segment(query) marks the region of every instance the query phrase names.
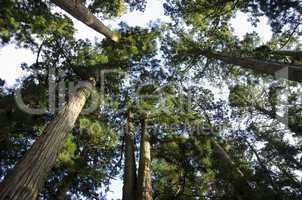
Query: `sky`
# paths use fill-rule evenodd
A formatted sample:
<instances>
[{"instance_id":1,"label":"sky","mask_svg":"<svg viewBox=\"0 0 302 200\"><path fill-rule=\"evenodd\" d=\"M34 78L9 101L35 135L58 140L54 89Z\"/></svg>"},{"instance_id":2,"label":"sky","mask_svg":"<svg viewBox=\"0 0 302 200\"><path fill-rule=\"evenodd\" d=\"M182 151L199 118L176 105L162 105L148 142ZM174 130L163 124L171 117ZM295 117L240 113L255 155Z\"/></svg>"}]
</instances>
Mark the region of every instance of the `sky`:
<instances>
[{"instance_id":1,"label":"sky","mask_svg":"<svg viewBox=\"0 0 302 200\"><path fill-rule=\"evenodd\" d=\"M18 49L13 45L8 45L0 49L0 58L1 62L0 67L0 78L6 80L6 87L13 87L17 79L21 77L27 75L21 70L20 65L22 63L26 63L30 64L35 62L36 56L30 50L24 49ZM158 19L164 22L169 20L168 16L164 16L164 13L161 0L153 0L148 2L146 9L144 13L136 11L126 14L120 18L115 20L109 20L103 22L110 27L117 28L119 23L123 21L127 22L130 26L139 26L146 27L151 20L154 21ZM251 26L251 24L248 20L248 16L244 13L238 12L235 18L231 22L232 26L234 29L234 34L241 38L248 32L252 32L254 31L258 32L263 42L269 41L272 36L272 33L265 17L261 18L259 24L256 28ZM100 39L104 37L80 22L71 17L73 20L77 31L75 36L79 39L85 39L87 38L91 40ZM116 199L121 198L122 194L122 184L121 180L113 181L110 188L112 192L109 192L108 199ZM58 8L57 11L64 12Z\"/></svg>"},{"instance_id":2,"label":"sky","mask_svg":"<svg viewBox=\"0 0 302 200\"><path fill-rule=\"evenodd\" d=\"M21 77L25 75L22 71L20 67L21 63L26 63L30 64L34 62L36 56L30 50L26 49L16 49L14 45L10 45L0 48L0 58L1 62L0 69L0 78L6 80L6 86L10 87L14 86L16 79ZM151 20L154 21L158 19L162 21L167 21L170 19L166 16L164 16L164 11L162 5L162 0L153 0L148 2L146 9L144 13L137 11L132 12L124 15L122 17L115 20L107 20L103 22L111 28L116 28L121 21L125 21L131 26L142 26L146 27ZM256 28L251 26L251 24L248 20L248 16L244 13L238 12L235 18L231 22L232 26L234 29L234 34L241 38L248 32L252 32L254 31L258 32L261 37L263 42L270 40L272 34L269 26L265 17L261 18L259 24ZM87 38L92 40L97 39L103 38L103 36L88 27L80 22L71 17L73 20L77 31L75 36L79 39L85 39ZM58 8L57 10L63 13L67 14Z\"/></svg>"}]
</instances>

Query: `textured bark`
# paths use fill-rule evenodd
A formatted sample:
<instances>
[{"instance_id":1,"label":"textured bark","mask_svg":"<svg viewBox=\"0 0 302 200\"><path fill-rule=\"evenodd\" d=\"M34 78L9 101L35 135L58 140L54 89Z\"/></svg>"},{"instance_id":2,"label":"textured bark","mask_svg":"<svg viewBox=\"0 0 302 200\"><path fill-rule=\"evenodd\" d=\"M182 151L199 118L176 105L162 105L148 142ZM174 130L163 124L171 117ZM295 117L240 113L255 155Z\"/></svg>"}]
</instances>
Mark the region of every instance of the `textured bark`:
<instances>
[{"instance_id":1,"label":"textured bark","mask_svg":"<svg viewBox=\"0 0 302 200\"><path fill-rule=\"evenodd\" d=\"M147 131L146 127L146 123L145 119L142 119L141 122L141 133L140 154L139 166L138 175L138 188L137 199L140 200L152 200L152 187L151 166L151 151L150 136Z\"/></svg>"},{"instance_id":2,"label":"textured bark","mask_svg":"<svg viewBox=\"0 0 302 200\"><path fill-rule=\"evenodd\" d=\"M107 37L116 42L118 41L118 37L95 16L90 12L88 8L87 8L82 4L80 0L53 0L51 1L74 17L88 26L93 29Z\"/></svg>"},{"instance_id":3,"label":"textured bark","mask_svg":"<svg viewBox=\"0 0 302 200\"><path fill-rule=\"evenodd\" d=\"M201 55L211 59L215 59L220 60L227 64L237 65L242 67L245 68L251 69L257 72L270 74L274 74L283 69L288 69L288 80L297 81L301 82L302 80L302 65L285 64L281 63L265 61L252 58L243 58L227 55L223 53L214 52L206 51L200 51ZM287 77L282 77L285 78Z\"/></svg>"},{"instance_id":4,"label":"textured bark","mask_svg":"<svg viewBox=\"0 0 302 200\"><path fill-rule=\"evenodd\" d=\"M39 192L41 190L49 172L55 163L58 154L65 142L67 137L80 113L85 103L87 98L90 94L92 88L80 88L63 109L58 114L56 118L48 124L43 133L25 154L16 165L15 167L0 186L0 200L31 200L36 199Z\"/></svg>"},{"instance_id":5,"label":"textured bark","mask_svg":"<svg viewBox=\"0 0 302 200\"><path fill-rule=\"evenodd\" d=\"M135 200L136 198L136 183L137 185L136 176L136 171L135 150L135 136L133 130L132 120L133 116L129 110L127 113L127 125L125 133L125 159L123 183L123 200Z\"/></svg>"}]
</instances>

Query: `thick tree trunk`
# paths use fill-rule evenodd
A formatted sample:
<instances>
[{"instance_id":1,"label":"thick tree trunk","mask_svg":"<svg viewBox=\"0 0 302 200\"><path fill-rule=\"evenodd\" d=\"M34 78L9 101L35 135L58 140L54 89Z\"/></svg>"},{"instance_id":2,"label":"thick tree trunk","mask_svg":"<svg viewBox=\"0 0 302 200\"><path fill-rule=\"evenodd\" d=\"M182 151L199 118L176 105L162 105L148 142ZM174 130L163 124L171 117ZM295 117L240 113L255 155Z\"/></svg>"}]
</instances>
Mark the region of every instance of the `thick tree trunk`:
<instances>
[{"instance_id":1,"label":"thick tree trunk","mask_svg":"<svg viewBox=\"0 0 302 200\"><path fill-rule=\"evenodd\" d=\"M80 0L52 0L56 5L70 14L74 17L88 26L93 29L107 37L116 42L118 41L118 36L116 35L107 27L95 16L90 12L88 8L87 8L82 4Z\"/></svg>"},{"instance_id":2,"label":"thick tree trunk","mask_svg":"<svg viewBox=\"0 0 302 200\"><path fill-rule=\"evenodd\" d=\"M151 151L150 136L147 131L146 126L146 121L144 118L141 122L141 132L140 155L139 165L138 176L138 188L137 199L140 200L152 200L152 187L151 166Z\"/></svg>"},{"instance_id":3,"label":"thick tree trunk","mask_svg":"<svg viewBox=\"0 0 302 200\"><path fill-rule=\"evenodd\" d=\"M16 165L12 172L9 174L0 187L0 200L32 200L37 198L39 192L42 188L45 180L49 172L55 163L58 154L65 142L67 137L80 113L87 99L91 92L91 88L87 87L78 89L75 95L70 100L66 106L61 110L56 118L48 124L43 133L21 159Z\"/></svg>"},{"instance_id":4,"label":"thick tree trunk","mask_svg":"<svg viewBox=\"0 0 302 200\"><path fill-rule=\"evenodd\" d=\"M135 150L135 135L133 131L132 118L133 118L132 114L129 110L127 113L127 126L125 132L125 158L123 187L123 200L135 200L136 198L136 186L137 182L136 173Z\"/></svg>"},{"instance_id":5,"label":"thick tree trunk","mask_svg":"<svg viewBox=\"0 0 302 200\"><path fill-rule=\"evenodd\" d=\"M265 61L252 58L242 58L224 54L224 53L213 52L207 51L200 51L201 55L202 55L208 58L213 59L220 60L227 64L231 64L241 66L241 67L251 69L257 72L271 74L275 75L274 74L283 69L288 69L288 74L285 74L285 77L281 77L286 79L288 75L288 80L297 81L301 82L302 80L302 65L285 64L274 62Z\"/></svg>"}]
</instances>

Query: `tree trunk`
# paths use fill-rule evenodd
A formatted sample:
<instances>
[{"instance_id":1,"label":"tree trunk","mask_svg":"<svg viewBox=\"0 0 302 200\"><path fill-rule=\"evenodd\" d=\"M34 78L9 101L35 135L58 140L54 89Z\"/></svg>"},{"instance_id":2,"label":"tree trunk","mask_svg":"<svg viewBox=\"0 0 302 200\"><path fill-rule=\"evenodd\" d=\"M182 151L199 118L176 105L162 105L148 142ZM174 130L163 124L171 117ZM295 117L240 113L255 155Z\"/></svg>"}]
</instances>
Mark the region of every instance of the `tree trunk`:
<instances>
[{"instance_id":1,"label":"tree trunk","mask_svg":"<svg viewBox=\"0 0 302 200\"><path fill-rule=\"evenodd\" d=\"M271 74L273 75L279 71L283 69L288 69L288 74L284 75L286 76L288 75L288 81L289 80L302 82L302 65L285 64L274 62L265 61L252 58L242 58L234 56L227 55L223 53L214 52L206 51L200 51L201 55L211 59L215 59L220 60L227 64L231 64L241 66L241 67L251 69L257 72ZM287 78L287 77L281 77L283 78Z\"/></svg>"},{"instance_id":2,"label":"tree trunk","mask_svg":"<svg viewBox=\"0 0 302 200\"><path fill-rule=\"evenodd\" d=\"M230 157L224 149L217 142L213 140L213 143L214 149L217 154L221 160L222 160L234 169L235 169L235 170L240 177L244 177L244 173L238 168Z\"/></svg>"},{"instance_id":3,"label":"tree trunk","mask_svg":"<svg viewBox=\"0 0 302 200\"><path fill-rule=\"evenodd\" d=\"M91 92L91 88L79 88L75 95L70 100L66 106L60 111L55 119L48 124L43 133L25 154L16 165L15 167L0 186L0 200L32 200L37 198L39 192L42 188L45 180L49 172L55 163L58 154L65 142L67 137L80 113L87 99Z\"/></svg>"},{"instance_id":4,"label":"tree trunk","mask_svg":"<svg viewBox=\"0 0 302 200\"><path fill-rule=\"evenodd\" d=\"M271 171L267 168L265 164L260 157L260 156L257 151L250 142L246 139L245 140L246 144L249 146L251 150L254 154L255 155L258 162L266 176L268 181L269 181L275 193L281 189L275 184L275 183L271 175Z\"/></svg>"},{"instance_id":5,"label":"tree trunk","mask_svg":"<svg viewBox=\"0 0 302 200\"><path fill-rule=\"evenodd\" d=\"M213 148L214 154L221 161L220 165L222 165L223 173L225 173L225 177L226 176L231 178L230 184L231 183L235 190L236 194L238 200L249 200L256 199L257 195L253 193L253 190L248 181L245 174L239 169L231 158L222 146L212 138L211 139L211 143ZM210 126L210 135L215 136L215 134L213 131L213 126L208 115L201 105L199 105L202 109L204 112L205 118L207 122ZM193 136L198 140L196 133ZM230 180L225 180L228 181Z\"/></svg>"},{"instance_id":6,"label":"tree trunk","mask_svg":"<svg viewBox=\"0 0 302 200\"><path fill-rule=\"evenodd\" d=\"M254 195L253 190L251 187L244 174L236 165L232 160L224 149L215 141L212 142L214 148L214 152L215 152L219 160L224 164L223 168L226 174L227 177L228 175L231 179L231 182L235 190L238 199L246 200L250 200L257 199L255 193Z\"/></svg>"},{"instance_id":7,"label":"tree trunk","mask_svg":"<svg viewBox=\"0 0 302 200\"><path fill-rule=\"evenodd\" d=\"M132 114L129 110L127 113L127 126L125 132L125 162L124 166L123 195L123 200L135 200L136 198L136 172L135 151L135 135L133 131L132 118Z\"/></svg>"},{"instance_id":8,"label":"tree trunk","mask_svg":"<svg viewBox=\"0 0 302 200\"><path fill-rule=\"evenodd\" d=\"M52 0L53 4L54 3L62 9L64 10L75 18L82 22L91 28L102 34L108 38L116 42L118 41L118 36L116 35L107 27L95 16L90 12L88 8L87 8L82 4L80 0Z\"/></svg>"},{"instance_id":9,"label":"tree trunk","mask_svg":"<svg viewBox=\"0 0 302 200\"><path fill-rule=\"evenodd\" d=\"M152 200L152 188L151 167L151 151L150 136L147 132L146 125L146 120L142 118L141 125L141 133L140 154L139 166L138 175L138 200Z\"/></svg>"},{"instance_id":10,"label":"tree trunk","mask_svg":"<svg viewBox=\"0 0 302 200\"><path fill-rule=\"evenodd\" d=\"M293 59L297 58L298 59L302 59L302 51L296 51L284 50L280 50L278 51L272 51L272 54L284 56L288 56L292 58Z\"/></svg>"},{"instance_id":11,"label":"tree trunk","mask_svg":"<svg viewBox=\"0 0 302 200\"><path fill-rule=\"evenodd\" d=\"M297 166L295 167L301 168L301 164L297 161L294 159L290 159L290 161L289 161L286 159L286 155L282 154L284 153L279 147L274 144L274 141L269 138L265 137L261 134L257 133L258 132L254 131L253 132L257 140L261 141L265 141L269 142L272 147L273 148L277 151L282 158L287 162L292 162L294 162L290 164L294 164ZM282 173L284 173L285 176L289 178L296 187L302 187L301 181L297 180L293 175L291 175L284 170L281 166L278 166L278 167Z\"/></svg>"}]
</instances>

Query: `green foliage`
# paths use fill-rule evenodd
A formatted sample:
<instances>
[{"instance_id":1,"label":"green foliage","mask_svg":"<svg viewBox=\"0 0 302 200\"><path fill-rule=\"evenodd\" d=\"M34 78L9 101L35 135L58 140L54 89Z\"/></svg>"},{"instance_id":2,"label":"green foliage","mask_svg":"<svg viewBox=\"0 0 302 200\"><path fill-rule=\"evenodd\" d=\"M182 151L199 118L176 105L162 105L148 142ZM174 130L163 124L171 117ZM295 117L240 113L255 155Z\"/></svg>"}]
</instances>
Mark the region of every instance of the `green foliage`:
<instances>
[{"instance_id":1,"label":"green foliage","mask_svg":"<svg viewBox=\"0 0 302 200\"><path fill-rule=\"evenodd\" d=\"M108 2L109 1L99 0L94 0L89 6L90 10L94 13L101 13L104 15L103 13L105 13L105 16L110 17L118 17L122 15L126 10L125 0L115 0Z\"/></svg>"},{"instance_id":2,"label":"green foliage","mask_svg":"<svg viewBox=\"0 0 302 200\"><path fill-rule=\"evenodd\" d=\"M182 18L187 24L191 24L201 29L205 28L210 25L210 21L211 19L224 20L223 17L230 18L235 10L231 9L237 4L231 1L226 1L216 0L211 2L203 0L192 1L180 0L168 0L164 5L165 10L167 15L171 15L174 20L181 20L178 18Z\"/></svg>"},{"instance_id":3,"label":"green foliage","mask_svg":"<svg viewBox=\"0 0 302 200\"><path fill-rule=\"evenodd\" d=\"M103 94L98 94L103 102L94 113L79 118L58 157L57 162L48 178L43 191L40 195L40 199L57 199L60 191L64 191L65 199L104 199L103 194L97 194L103 188L107 193L111 178L121 176L121 155L124 150L122 136L123 126L126 122L125 111L130 110L133 114L133 126L137 127L144 116L148 123L148 132L151 138L152 174L154 199L295 199L301 199L301 179L295 173L301 170L301 140L302 132L301 85L267 79L261 75L249 72L233 66L227 66L217 59L204 56L205 52L217 52L242 58L250 58L283 63L299 62L300 52L279 51L280 47L290 39L286 47L299 44L295 37L300 30L299 23L300 3L291 1L244 1L168 0L164 2L165 14L171 16L173 22L169 24L152 25L148 28L134 27L121 23L118 32L120 39L118 43L107 39L93 43L88 40L75 40L73 22L67 17L51 12L49 2L29 0L22 1L4 0L0 3L0 41L3 46L12 42L39 52L37 62L30 65L24 64L20 67L31 74L19 82L26 105L37 108L48 105L48 71L53 68L60 76L54 77L56 83L60 82L79 81L94 78L98 81L101 70L120 70L126 74L112 73L106 76L102 83L98 82L96 87L105 89ZM0 172L2 178L38 137L47 123L54 118L53 113L37 116L30 115L21 111L14 102L14 89L4 88L4 82L0 80L0 151L1 163ZM261 39L257 33L247 33L241 41L234 35L230 26L230 20L238 10L254 14L252 20L256 25L260 16L268 16L275 36L268 44L260 44ZM111 1L96 0L83 2L94 13L106 18L111 18L120 16L130 9L145 10L146 0L117 0ZM288 108L288 127L278 116L278 109L281 101L280 95L289 93L285 107ZM226 158L222 159L216 151L219 144ZM135 133L139 132L140 128L134 128ZM225 96L229 88L229 97ZM294 31L293 35L287 29Z\"/></svg>"},{"instance_id":4,"label":"green foliage","mask_svg":"<svg viewBox=\"0 0 302 200\"><path fill-rule=\"evenodd\" d=\"M154 179L155 196L161 199L194 199L197 197L203 197L207 190L207 183L212 182L215 177L215 173L211 169L212 162L211 155L211 144L208 139L204 138L201 140L191 139L187 139L183 137L174 137L170 135L163 139L160 143L160 147L155 151L154 158L152 165L155 174Z\"/></svg>"},{"instance_id":5,"label":"green foliage","mask_svg":"<svg viewBox=\"0 0 302 200\"><path fill-rule=\"evenodd\" d=\"M52 14L48 5L44 2L32 0L21 1L11 0L5 0L0 2L0 34L1 44L3 45L9 42L13 39L17 44L32 48L32 45L37 45L37 38L42 40L46 37L49 37L53 35L64 35L67 37L72 37L74 32L73 24L67 17L56 14Z\"/></svg>"},{"instance_id":6,"label":"green foliage","mask_svg":"<svg viewBox=\"0 0 302 200\"><path fill-rule=\"evenodd\" d=\"M75 164L73 163L76 157L75 155L77 147L76 146L74 139L74 137L70 135L71 136L68 136L67 140L61 152L58 157L59 162L66 166L69 166Z\"/></svg>"},{"instance_id":7,"label":"green foliage","mask_svg":"<svg viewBox=\"0 0 302 200\"><path fill-rule=\"evenodd\" d=\"M229 99L231 105L233 105L241 107L246 107L250 105L248 98L251 94L250 93L252 88L247 87L245 86L237 85L231 89Z\"/></svg>"},{"instance_id":8,"label":"green foliage","mask_svg":"<svg viewBox=\"0 0 302 200\"><path fill-rule=\"evenodd\" d=\"M89 3L88 8L94 13L101 14L104 18L118 17L125 13L127 10L129 6L131 10L137 10L144 11L146 4L146 0L115 0L108 2L110 1L102 0L95 0L93 1L86 1Z\"/></svg>"},{"instance_id":9,"label":"green foliage","mask_svg":"<svg viewBox=\"0 0 302 200\"><path fill-rule=\"evenodd\" d=\"M265 15L266 16L270 19L270 23L274 32L281 32L284 27L284 26L288 25L293 28L298 24L301 19L300 12L301 14L302 7L301 2L297 1L288 1L284 2L280 1L265 1L257 0L255 1L249 1L245 3L242 9L244 11L253 13L254 18L253 20L255 24L259 21L258 17L261 16Z\"/></svg>"},{"instance_id":10,"label":"green foliage","mask_svg":"<svg viewBox=\"0 0 302 200\"><path fill-rule=\"evenodd\" d=\"M130 27L122 22L120 30L119 28L120 38L121 38L119 42L115 43L110 40L106 40L101 43L103 50L103 54L107 56L109 61L109 65L116 66L115 68L120 68L124 69L130 65L141 61L145 58L155 55L157 49L156 40L159 34L158 30L155 29L153 30L144 29L139 27Z\"/></svg>"}]
</instances>

